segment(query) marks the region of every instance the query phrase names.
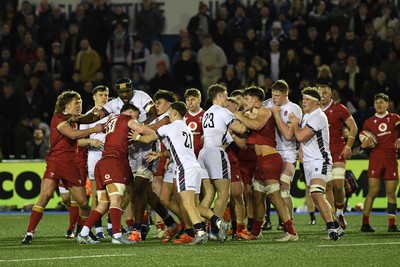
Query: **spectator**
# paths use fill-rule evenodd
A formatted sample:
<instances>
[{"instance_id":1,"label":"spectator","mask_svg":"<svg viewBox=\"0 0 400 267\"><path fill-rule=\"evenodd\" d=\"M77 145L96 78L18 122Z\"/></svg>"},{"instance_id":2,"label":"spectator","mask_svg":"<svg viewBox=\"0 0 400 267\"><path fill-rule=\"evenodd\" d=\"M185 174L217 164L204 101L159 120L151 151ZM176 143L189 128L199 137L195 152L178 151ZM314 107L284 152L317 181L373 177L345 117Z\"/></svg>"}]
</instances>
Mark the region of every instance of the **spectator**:
<instances>
[{"instance_id":1,"label":"spectator","mask_svg":"<svg viewBox=\"0 0 400 267\"><path fill-rule=\"evenodd\" d=\"M362 49L361 53L357 56L359 67L363 70L368 70L369 67L375 64L380 64L382 60L380 54L378 53L374 44L371 40L365 40L363 43Z\"/></svg>"},{"instance_id":2,"label":"spectator","mask_svg":"<svg viewBox=\"0 0 400 267\"><path fill-rule=\"evenodd\" d=\"M44 101L44 88L42 87L38 78L34 73L29 77L28 84L24 89L24 93L20 107L20 114L25 114L32 117L37 116L43 118Z\"/></svg>"},{"instance_id":3,"label":"spectator","mask_svg":"<svg viewBox=\"0 0 400 267\"><path fill-rule=\"evenodd\" d=\"M15 56L16 56L16 51L19 46L24 43L24 38L26 31L26 26L22 23L17 26L17 32L12 34L9 39L9 43L8 45L11 50L12 55Z\"/></svg>"},{"instance_id":4,"label":"spectator","mask_svg":"<svg viewBox=\"0 0 400 267\"><path fill-rule=\"evenodd\" d=\"M48 88L52 87L51 86L53 77L49 74L48 70L47 65L44 61L38 61L35 66L33 72L36 76L43 87L43 93L45 98L47 95Z\"/></svg>"},{"instance_id":5,"label":"spectator","mask_svg":"<svg viewBox=\"0 0 400 267\"><path fill-rule=\"evenodd\" d=\"M25 16L25 23L27 31L31 33L32 37L33 40L38 43L39 41L39 32L40 28L39 25L37 25L35 21L35 17L34 14L27 14L29 15Z\"/></svg>"},{"instance_id":6,"label":"spectator","mask_svg":"<svg viewBox=\"0 0 400 267\"><path fill-rule=\"evenodd\" d=\"M329 31L327 31L325 36L326 50L325 63L331 65L336 58L338 52L342 45L342 38L341 36L339 27L337 25L333 24L332 26L331 24Z\"/></svg>"},{"instance_id":7,"label":"spectator","mask_svg":"<svg viewBox=\"0 0 400 267\"><path fill-rule=\"evenodd\" d=\"M357 110L354 106L352 102L347 99L341 97L339 91L335 89L333 89L332 92L332 99L333 101L341 104L345 106L349 111L352 115L357 112Z\"/></svg>"},{"instance_id":8,"label":"spectator","mask_svg":"<svg viewBox=\"0 0 400 267\"><path fill-rule=\"evenodd\" d=\"M300 39L298 27L299 26L293 25L289 28L288 33L288 37L286 40L286 48L289 49L294 49L296 52L299 57L302 53L303 44L303 40Z\"/></svg>"},{"instance_id":9,"label":"spectator","mask_svg":"<svg viewBox=\"0 0 400 267\"><path fill-rule=\"evenodd\" d=\"M349 26L350 21L355 11L352 5L348 2L351 2L347 0L338 0L338 5L333 7L330 13L330 17L331 23L338 25L338 26L341 31L346 30Z\"/></svg>"},{"instance_id":10,"label":"spectator","mask_svg":"<svg viewBox=\"0 0 400 267\"><path fill-rule=\"evenodd\" d=\"M362 129L363 124L365 123L363 122L374 114L374 111L372 107L367 105L367 101L363 98L360 98L358 101L358 108L355 114L353 114L355 120L357 124L358 129Z\"/></svg>"},{"instance_id":11,"label":"spectator","mask_svg":"<svg viewBox=\"0 0 400 267\"><path fill-rule=\"evenodd\" d=\"M144 72L145 66L146 61L150 54L150 52L148 48L144 46L143 40L139 37L135 37L133 41L133 47L131 53L132 57L131 62L131 69L132 71L134 67L139 67L141 70L141 72Z\"/></svg>"},{"instance_id":12,"label":"spectator","mask_svg":"<svg viewBox=\"0 0 400 267\"><path fill-rule=\"evenodd\" d=\"M337 53L336 52L336 57L335 59L330 65L331 70L333 77L337 77L337 76L345 71L347 63L347 55L343 49L339 49Z\"/></svg>"},{"instance_id":13,"label":"spectator","mask_svg":"<svg viewBox=\"0 0 400 267\"><path fill-rule=\"evenodd\" d=\"M312 65L307 67L306 68L303 74L303 77L311 82L311 84L315 84L315 82L317 78L319 70L319 69L322 65L322 60L320 55L319 54L315 54L317 55L314 55Z\"/></svg>"},{"instance_id":14,"label":"spectator","mask_svg":"<svg viewBox=\"0 0 400 267\"><path fill-rule=\"evenodd\" d=\"M93 22L92 18L85 14L85 8L84 4L77 4L75 8L75 11L70 14L69 19L69 25L71 24L75 24L78 26L79 30L78 34L80 39L86 39L91 43L95 42L94 41L93 36L94 38L94 33L93 29L95 28Z\"/></svg>"},{"instance_id":15,"label":"spectator","mask_svg":"<svg viewBox=\"0 0 400 267\"><path fill-rule=\"evenodd\" d=\"M259 73L255 67L251 65L250 65L247 70L247 74L242 81L242 87L244 88L252 86L264 87L263 86L265 82L265 76L261 73ZM238 89L240 88L234 88L234 90Z\"/></svg>"},{"instance_id":16,"label":"spectator","mask_svg":"<svg viewBox=\"0 0 400 267\"><path fill-rule=\"evenodd\" d=\"M373 25L377 33L378 37L379 37L383 40L385 39L387 27L392 27L398 32L400 28L399 21L399 19L392 12L390 5L384 5L382 8L381 12L381 16L377 17L373 19Z\"/></svg>"},{"instance_id":17,"label":"spectator","mask_svg":"<svg viewBox=\"0 0 400 267\"><path fill-rule=\"evenodd\" d=\"M14 84L15 92L18 96L22 96L24 92L24 89L28 84L29 77L31 76L33 72L32 67L29 63L25 63L23 66L22 74L21 72L18 76L17 74Z\"/></svg>"},{"instance_id":18,"label":"spectator","mask_svg":"<svg viewBox=\"0 0 400 267\"><path fill-rule=\"evenodd\" d=\"M60 34L62 30L68 28L66 14L62 12L59 5L54 4L51 9L51 14L48 16L39 15L40 36L41 44L45 46L47 51L51 49L50 45L59 39Z\"/></svg>"},{"instance_id":19,"label":"spectator","mask_svg":"<svg viewBox=\"0 0 400 267\"><path fill-rule=\"evenodd\" d=\"M0 49L8 48L10 49L11 34L10 31L10 24L6 23L4 23L1 28L0 35Z\"/></svg>"},{"instance_id":20,"label":"spectator","mask_svg":"<svg viewBox=\"0 0 400 267\"><path fill-rule=\"evenodd\" d=\"M151 55L149 55L146 61L145 66L144 77L146 81L150 81L155 75L157 71L156 66L158 61L164 61L166 65L167 70L170 70L170 61L168 55L164 53L164 49L162 43L157 41L156 41L152 44L151 49Z\"/></svg>"},{"instance_id":21,"label":"spectator","mask_svg":"<svg viewBox=\"0 0 400 267\"><path fill-rule=\"evenodd\" d=\"M93 49L97 51L101 58L102 62L106 62L106 56L107 44L110 33L109 19L111 15L110 9L105 0L94 1L94 8L91 14L92 19L95 26L93 35L94 41L92 44Z\"/></svg>"},{"instance_id":22,"label":"spectator","mask_svg":"<svg viewBox=\"0 0 400 267\"><path fill-rule=\"evenodd\" d=\"M318 68L318 72L316 82L316 84L324 84L329 85L332 89L333 85L333 79L331 71L329 66L325 64L323 64Z\"/></svg>"},{"instance_id":23,"label":"spectator","mask_svg":"<svg viewBox=\"0 0 400 267\"><path fill-rule=\"evenodd\" d=\"M188 47L182 51L180 59L174 64L173 69L174 78L175 77L179 87L179 92L184 92L185 89L192 88L201 88L200 77L200 71L198 63L194 60L191 60L192 52Z\"/></svg>"},{"instance_id":24,"label":"spectator","mask_svg":"<svg viewBox=\"0 0 400 267\"><path fill-rule=\"evenodd\" d=\"M153 42L158 41L161 33L164 28L165 22L165 18L162 12L158 7L159 6L151 1L153 0L142 0L141 10L136 13L135 18L135 24L137 33L143 40L146 46L150 47Z\"/></svg>"},{"instance_id":25,"label":"spectator","mask_svg":"<svg viewBox=\"0 0 400 267\"><path fill-rule=\"evenodd\" d=\"M270 1L270 5L271 13L277 16L280 14L287 14L292 4L291 1L287 0L272 0L274 1Z\"/></svg>"},{"instance_id":26,"label":"spectator","mask_svg":"<svg viewBox=\"0 0 400 267\"><path fill-rule=\"evenodd\" d=\"M31 140L26 143L26 159L44 159L48 152L49 148L49 144L47 139L44 135L44 131L40 128L36 128L33 133L33 135L32 140Z\"/></svg>"},{"instance_id":27,"label":"spectator","mask_svg":"<svg viewBox=\"0 0 400 267\"><path fill-rule=\"evenodd\" d=\"M366 3L360 3L358 10L351 18L350 21L349 26L348 28L354 31L355 35L359 36L363 36L365 32L364 27L368 24L372 23L372 18L370 14L368 12L368 7Z\"/></svg>"},{"instance_id":28,"label":"spectator","mask_svg":"<svg viewBox=\"0 0 400 267\"><path fill-rule=\"evenodd\" d=\"M349 56L347 60L347 63L344 72L347 76L348 78L347 83L349 88L355 93L357 97L361 97L362 84L365 76L361 71L359 65L358 67L357 58L354 56Z\"/></svg>"},{"instance_id":29,"label":"spectator","mask_svg":"<svg viewBox=\"0 0 400 267\"><path fill-rule=\"evenodd\" d=\"M67 60L61 52L61 44L58 42L54 42L52 45L52 51L51 56L49 61L50 63L49 72L53 79L60 79L64 82L68 81L69 73L68 74Z\"/></svg>"},{"instance_id":30,"label":"spectator","mask_svg":"<svg viewBox=\"0 0 400 267\"><path fill-rule=\"evenodd\" d=\"M253 23L255 26L256 31L260 41L262 42L267 40L268 31L271 27L273 23L273 19L270 14L270 10L268 6L263 6L260 10L260 15L255 18Z\"/></svg>"},{"instance_id":31,"label":"spectator","mask_svg":"<svg viewBox=\"0 0 400 267\"><path fill-rule=\"evenodd\" d=\"M282 63L284 55L284 54L280 52L280 44L278 40L276 39L272 39L269 44L270 46L270 52L267 54L266 59L267 63L269 67L267 74L267 75L271 77L273 81L277 81L279 79L280 75L280 67Z\"/></svg>"},{"instance_id":32,"label":"spectator","mask_svg":"<svg viewBox=\"0 0 400 267\"><path fill-rule=\"evenodd\" d=\"M36 50L38 47L37 43L33 42L32 35L28 32L27 31L24 35L23 39L23 43L18 46L16 50L16 60L21 64L29 63L37 58Z\"/></svg>"},{"instance_id":33,"label":"spectator","mask_svg":"<svg viewBox=\"0 0 400 267\"><path fill-rule=\"evenodd\" d=\"M3 62L7 62L9 64L10 70L9 68L9 73L14 76L18 74L19 74L20 69L19 68L18 63L15 58L11 55L11 52L9 48L7 47L5 47L1 49L0 62L1 65Z\"/></svg>"},{"instance_id":34,"label":"spectator","mask_svg":"<svg viewBox=\"0 0 400 267\"><path fill-rule=\"evenodd\" d=\"M25 17L30 14L33 14L33 8L30 2L31 1L25 0L21 2L21 3L19 11L16 13L13 19L11 31L13 33L15 33L17 30L18 25L25 23Z\"/></svg>"},{"instance_id":35,"label":"spectator","mask_svg":"<svg viewBox=\"0 0 400 267\"><path fill-rule=\"evenodd\" d=\"M229 20L235 16L235 12L236 12L238 6L242 6L241 0L225 0L222 4L222 6L225 6L227 10L228 16L228 20Z\"/></svg>"},{"instance_id":36,"label":"spectator","mask_svg":"<svg viewBox=\"0 0 400 267\"><path fill-rule=\"evenodd\" d=\"M81 50L78 52L75 63L75 67L74 69L80 73L82 82L93 81L96 70L100 68L101 66L100 58L98 53L90 47L89 39L85 38L81 38L80 44Z\"/></svg>"},{"instance_id":37,"label":"spectator","mask_svg":"<svg viewBox=\"0 0 400 267\"><path fill-rule=\"evenodd\" d=\"M350 112L353 113L357 110L353 108L357 103L356 99L355 98L355 92L351 89L348 86L348 79L349 81L348 75L344 74L342 74L335 78L336 82L336 88L339 95L340 99L343 99L343 101L350 101L352 104L352 110L349 109Z\"/></svg>"},{"instance_id":38,"label":"spectator","mask_svg":"<svg viewBox=\"0 0 400 267\"><path fill-rule=\"evenodd\" d=\"M249 52L252 56L257 56L259 53L261 48L261 44L257 37L256 32L254 28L251 27L246 30L246 35L244 41L244 50Z\"/></svg>"},{"instance_id":39,"label":"spectator","mask_svg":"<svg viewBox=\"0 0 400 267\"><path fill-rule=\"evenodd\" d=\"M176 62L181 59L182 55L182 53L185 49L189 49L190 51L190 60L195 61L196 61L196 56L197 56L196 52L191 49L191 43L189 38L187 37L182 39L181 40L179 50L173 55L172 64L173 65L175 65Z\"/></svg>"},{"instance_id":40,"label":"spectator","mask_svg":"<svg viewBox=\"0 0 400 267\"><path fill-rule=\"evenodd\" d=\"M282 23L279 21L274 21L268 35L266 40L267 44L270 44L271 40L276 40L279 42L280 48L282 51L286 51L287 47L287 37L282 29Z\"/></svg>"},{"instance_id":41,"label":"spectator","mask_svg":"<svg viewBox=\"0 0 400 267\"><path fill-rule=\"evenodd\" d=\"M17 122L21 113L20 114L21 99L21 95L19 95L15 92L14 87L12 83L5 83L3 86L0 96L0 114L3 116L7 123L10 127L10 129L13 129Z\"/></svg>"},{"instance_id":42,"label":"spectator","mask_svg":"<svg viewBox=\"0 0 400 267\"><path fill-rule=\"evenodd\" d=\"M319 32L316 27L311 26L307 28L307 36L303 42L302 55L303 64L309 67L312 63L313 58L315 54L324 55L325 53L325 49L323 41L321 40L319 36Z\"/></svg>"},{"instance_id":43,"label":"spectator","mask_svg":"<svg viewBox=\"0 0 400 267\"><path fill-rule=\"evenodd\" d=\"M395 51L390 51L387 55L387 60L383 61L380 65L380 69L385 72L389 86L393 87L397 87L400 75L400 60L399 60Z\"/></svg>"},{"instance_id":44,"label":"spectator","mask_svg":"<svg viewBox=\"0 0 400 267\"><path fill-rule=\"evenodd\" d=\"M218 19L216 23L216 30L212 35L212 37L216 45L220 47L224 52L225 55L230 55L232 51L233 38L232 37L227 28L227 22L221 19Z\"/></svg>"},{"instance_id":45,"label":"spectator","mask_svg":"<svg viewBox=\"0 0 400 267\"><path fill-rule=\"evenodd\" d=\"M239 39L235 39L233 45L233 51L230 55L228 59L228 63L231 64L235 65L239 57L243 57L245 58L247 63L249 63L252 55L251 55L249 51L244 50L244 45L243 40L238 38Z\"/></svg>"},{"instance_id":46,"label":"spectator","mask_svg":"<svg viewBox=\"0 0 400 267\"><path fill-rule=\"evenodd\" d=\"M304 2L303 0L294 0L292 4L289 9L287 14L290 21L297 25L304 25L307 18L307 6Z\"/></svg>"},{"instance_id":47,"label":"spectator","mask_svg":"<svg viewBox=\"0 0 400 267\"><path fill-rule=\"evenodd\" d=\"M79 30L79 28L77 24L73 23L69 25L68 30L68 36L65 41L63 52L63 53L65 57L68 62L68 66L69 66L67 74L68 74L68 78L72 76L76 60L76 57L80 49L79 45L80 45L79 41L80 41L78 34Z\"/></svg>"},{"instance_id":48,"label":"spectator","mask_svg":"<svg viewBox=\"0 0 400 267\"><path fill-rule=\"evenodd\" d=\"M228 30L231 35L235 38L242 38L245 34L246 29L250 26L250 20L246 17L244 8L242 5L238 5L235 9L235 14L228 22Z\"/></svg>"},{"instance_id":49,"label":"spectator","mask_svg":"<svg viewBox=\"0 0 400 267\"><path fill-rule=\"evenodd\" d=\"M223 76L219 79L218 84L220 84L224 85L227 89L228 96L229 94L230 96L232 92L238 89L243 87L242 85L242 81L236 77L235 65L226 65Z\"/></svg>"},{"instance_id":50,"label":"spectator","mask_svg":"<svg viewBox=\"0 0 400 267\"><path fill-rule=\"evenodd\" d=\"M155 92L161 89L170 91L175 92L181 97L183 97L183 91L181 92L177 92L178 86L178 85L173 75L168 71L167 67L166 62L161 60L157 62L156 67L156 72L155 76L151 79L150 84L150 95L153 96Z\"/></svg>"},{"instance_id":51,"label":"spectator","mask_svg":"<svg viewBox=\"0 0 400 267\"><path fill-rule=\"evenodd\" d=\"M350 30L347 30L345 33L342 46L345 51L347 55L359 55L360 39L355 35L354 31Z\"/></svg>"},{"instance_id":52,"label":"spectator","mask_svg":"<svg viewBox=\"0 0 400 267\"><path fill-rule=\"evenodd\" d=\"M291 88L297 88L299 84L301 76L303 65L302 67L301 61L299 57L294 49L288 49L284 57L280 67L280 79L281 79L285 80L288 84L290 89Z\"/></svg>"},{"instance_id":53,"label":"spectator","mask_svg":"<svg viewBox=\"0 0 400 267\"><path fill-rule=\"evenodd\" d=\"M203 47L199 51L197 55L197 61L199 65L201 74L200 74L203 92L202 95L207 96L206 90L210 85L214 84L218 81L221 76L222 72L222 68L227 64L227 59L222 49L213 42L211 35L205 35L203 42Z\"/></svg>"},{"instance_id":54,"label":"spectator","mask_svg":"<svg viewBox=\"0 0 400 267\"><path fill-rule=\"evenodd\" d=\"M120 77L128 77L130 72L130 68L132 56L131 48L133 44L133 41L126 30L121 23L117 22L108 43L107 49L108 61L110 67L111 77L111 83L115 83Z\"/></svg>"},{"instance_id":55,"label":"spectator","mask_svg":"<svg viewBox=\"0 0 400 267\"><path fill-rule=\"evenodd\" d=\"M314 7L312 9L309 13L308 16L307 22L307 26L310 27L312 26L316 28L318 32L323 33L327 32L328 28L331 23L330 19L330 15L327 9L327 6L325 1L315 1Z\"/></svg>"},{"instance_id":56,"label":"spectator","mask_svg":"<svg viewBox=\"0 0 400 267\"><path fill-rule=\"evenodd\" d=\"M126 31L128 31L130 20L129 15L125 12L124 11L122 5L118 4L113 5L113 6L111 14L109 20L110 25L109 26L109 32L112 32L119 23Z\"/></svg>"},{"instance_id":57,"label":"spectator","mask_svg":"<svg viewBox=\"0 0 400 267\"><path fill-rule=\"evenodd\" d=\"M15 128L14 143L14 155L15 159L25 159L26 157L26 143L31 140L32 134L31 130L29 125L30 123L29 117L26 115L21 115L19 119L19 121Z\"/></svg>"},{"instance_id":58,"label":"spectator","mask_svg":"<svg viewBox=\"0 0 400 267\"><path fill-rule=\"evenodd\" d=\"M50 64L48 56L47 57L46 52L44 48L45 47L40 46L36 48L36 58L30 62L34 69L36 65L39 61L40 61L44 62L49 69Z\"/></svg>"},{"instance_id":59,"label":"spectator","mask_svg":"<svg viewBox=\"0 0 400 267\"><path fill-rule=\"evenodd\" d=\"M211 34L214 30L214 22L212 18L207 14L208 10L208 8L206 4L202 1L200 1L197 14L191 17L187 26L188 34L189 32L190 37L194 42L196 44L195 47L200 47L200 44L203 43L203 37L207 34Z\"/></svg>"}]
</instances>

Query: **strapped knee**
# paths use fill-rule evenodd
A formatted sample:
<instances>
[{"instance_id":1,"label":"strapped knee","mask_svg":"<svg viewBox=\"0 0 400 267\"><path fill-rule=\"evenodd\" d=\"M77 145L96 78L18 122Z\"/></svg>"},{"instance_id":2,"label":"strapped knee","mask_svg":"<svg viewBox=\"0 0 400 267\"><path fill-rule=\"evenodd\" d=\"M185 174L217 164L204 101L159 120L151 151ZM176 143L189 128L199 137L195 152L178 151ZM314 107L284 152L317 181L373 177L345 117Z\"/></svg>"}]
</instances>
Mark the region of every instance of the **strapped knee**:
<instances>
[{"instance_id":1,"label":"strapped knee","mask_svg":"<svg viewBox=\"0 0 400 267\"><path fill-rule=\"evenodd\" d=\"M325 194L325 187L321 185L315 184L314 184L310 186L310 195L314 193L318 193Z\"/></svg>"},{"instance_id":2,"label":"strapped knee","mask_svg":"<svg viewBox=\"0 0 400 267\"><path fill-rule=\"evenodd\" d=\"M125 193L125 184L119 183L118 183L107 184L106 189L107 191L109 196L114 195L121 195L119 196L123 197Z\"/></svg>"},{"instance_id":3,"label":"strapped knee","mask_svg":"<svg viewBox=\"0 0 400 267\"><path fill-rule=\"evenodd\" d=\"M289 188L291 183L291 182L293 178L293 174L292 176L284 174L281 174L280 179L280 181L285 183L289 185Z\"/></svg>"},{"instance_id":4,"label":"strapped knee","mask_svg":"<svg viewBox=\"0 0 400 267\"><path fill-rule=\"evenodd\" d=\"M346 172L345 168L333 168L332 171L332 180L338 180L336 179L344 180L345 176L345 170Z\"/></svg>"},{"instance_id":5,"label":"strapped knee","mask_svg":"<svg viewBox=\"0 0 400 267\"><path fill-rule=\"evenodd\" d=\"M273 193L277 191L280 191L280 185L279 183L276 183L272 184L265 186L265 193L268 195Z\"/></svg>"},{"instance_id":6,"label":"strapped knee","mask_svg":"<svg viewBox=\"0 0 400 267\"><path fill-rule=\"evenodd\" d=\"M281 192L280 193L282 198L290 198L291 197L290 192L290 190L281 190Z\"/></svg>"},{"instance_id":7,"label":"strapped knee","mask_svg":"<svg viewBox=\"0 0 400 267\"><path fill-rule=\"evenodd\" d=\"M107 191L103 189L104 190L98 190L96 191L97 195L97 198L98 202L109 202L109 197L108 199Z\"/></svg>"}]
</instances>

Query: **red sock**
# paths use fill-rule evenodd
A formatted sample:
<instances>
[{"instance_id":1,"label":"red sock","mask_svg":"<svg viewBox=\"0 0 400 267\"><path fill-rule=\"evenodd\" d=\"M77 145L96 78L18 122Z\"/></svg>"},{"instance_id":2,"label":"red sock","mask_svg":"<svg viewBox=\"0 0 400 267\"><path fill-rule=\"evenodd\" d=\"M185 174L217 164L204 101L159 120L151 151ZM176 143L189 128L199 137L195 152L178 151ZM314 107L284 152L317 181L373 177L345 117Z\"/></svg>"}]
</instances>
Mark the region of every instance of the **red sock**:
<instances>
[{"instance_id":1,"label":"red sock","mask_svg":"<svg viewBox=\"0 0 400 267\"><path fill-rule=\"evenodd\" d=\"M388 222L389 220L389 226L392 226L396 225L396 218L394 217L389 217Z\"/></svg>"},{"instance_id":2,"label":"red sock","mask_svg":"<svg viewBox=\"0 0 400 267\"><path fill-rule=\"evenodd\" d=\"M43 208L42 211L38 211L34 209L32 209L31 215L30 217L30 221L27 230L27 232L34 232L35 229L38 224L43 216Z\"/></svg>"},{"instance_id":3,"label":"red sock","mask_svg":"<svg viewBox=\"0 0 400 267\"><path fill-rule=\"evenodd\" d=\"M363 224L368 225L366 224L370 224L370 216L365 214L363 214Z\"/></svg>"},{"instance_id":4,"label":"red sock","mask_svg":"<svg viewBox=\"0 0 400 267\"><path fill-rule=\"evenodd\" d=\"M245 228L245 225L243 224L239 224L238 222L236 232L238 233L242 232Z\"/></svg>"},{"instance_id":5,"label":"red sock","mask_svg":"<svg viewBox=\"0 0 400 267\"><path fill-rule=\"evenodd\" d=\"M126 221L126 225L129 227L133 227L134 223L134 220L132 219L127 219Z\"/></svg>"},{"instance_id":6,"label":"red sock","mask_svg":"<svg viewBox=\"0 0 400 267\"><path fill-rule=\"evenodd\" d=\"M112 232L113 234L120 233L122 232L121 228L121 224L122 210L118 208L114 207L111 207L109 210L112 226Z\"/></svg>"},{"instance_id":7,"label":"red sock","mask_svg":"<svg viewBox=\"0 0 400 267\"><path fill-rule=\"evenodd\" d=\"M69 209L69 225L68 230L69 230L73 231L78 220L79 216L79 206L72 205Z\"/></svg>"},{"instance_id":8,"label":"red sock","mask_svg":"<svg viewBox=\"0 0 400 267\"><path fill-rule=\"evenodd\" d=\"M255 220L253 224L253 227L251 233L252 235L257 236L260 234L262 225L263 223L263 221L259 221Z\"/></svg>"},{"instance_id":9,"label":"red sock","mask_svg":"<svg viewBox=\"0 0 400 267\"><path fill-rule=\"evenodd\" d=\"M293 221L291 220L289 220L285 222L283 226L284 226L284 228L285 232L286 232L293 235L297 235L297 234L293 226Z\"/></svg>"},{"instance_id":10,"label":"red sock","mask_svg":"<svg viewBox=\"0 0 400 267\"><path fill-rule=\"evenodd\" d=\"M96 210L92 210L89 216L85 222L84 226L86 226L90 229L102 218L102 214L100 213Z\"/></svg>"}]
</instances>

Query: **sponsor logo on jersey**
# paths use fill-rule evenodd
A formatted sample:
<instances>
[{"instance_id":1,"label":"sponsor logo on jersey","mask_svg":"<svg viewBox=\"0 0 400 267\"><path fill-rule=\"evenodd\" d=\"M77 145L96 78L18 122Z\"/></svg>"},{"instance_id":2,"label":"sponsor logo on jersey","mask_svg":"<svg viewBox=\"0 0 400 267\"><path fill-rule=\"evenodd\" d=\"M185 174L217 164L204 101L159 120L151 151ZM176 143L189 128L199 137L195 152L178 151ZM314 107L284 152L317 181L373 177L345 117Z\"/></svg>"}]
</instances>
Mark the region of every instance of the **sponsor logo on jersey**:
<instances>
[{"instance_id":1,"label":"sponsor logo on jersey","mask_svg":"<svg viewBox=\"0 0 400 267\"><path fill-rule=\"evenodd\" d=\"M388 127L386 123L380 123L378 127L379 131L384 132L386 131Z\"/></svg>"},{"instance_id":2,"label":"sponsor logo on jersey","mask_svg":"<svg viewBox=\"0 0 400 267\"><path fill-rule=\"evenodd\" d=\"M197 128L198 127L197 123L193 122L190 122L188 125L191 131L195 131Z\"/></svg>"},{"instance_id":3,"label":"sponsor logo on jersey","mask_svg":"<svg viewBox=\"0 0 400 267\"><path fill-rule=\"evenodd\" d=\"M108 180L111 180L111 176L109 174L105 174L104 179L105 177L106 182Z\"/></svg>"}]
</instances>

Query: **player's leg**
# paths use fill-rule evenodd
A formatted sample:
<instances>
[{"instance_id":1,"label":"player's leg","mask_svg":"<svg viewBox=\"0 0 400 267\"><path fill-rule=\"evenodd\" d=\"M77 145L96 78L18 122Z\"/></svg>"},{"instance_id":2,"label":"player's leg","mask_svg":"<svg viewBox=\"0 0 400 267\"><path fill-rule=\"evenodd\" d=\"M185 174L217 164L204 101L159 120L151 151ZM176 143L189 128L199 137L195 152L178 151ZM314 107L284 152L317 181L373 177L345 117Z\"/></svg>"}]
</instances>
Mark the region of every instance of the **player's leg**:
<instances>
[{"instance_id":1,"label":"player's leg","mask_svg":"<svg viewBox=\"0 0 400 267\"><path fill-rule=\"evenodd\" d=\"M309 213L310 218L309 225L314 225L316 224L315 209L315 205L312 198L310 193L309 191L309 187L306 187L305 201L306 203L307 209Z\"/></svg>"},{"instance_id":2,"label":"player's leg","mask_svg":"<svg viewBox=\"0 0 400 267\"><path fill-rule=\"evenodd\" d=\"M380 187L380 179L374 178L369 178L368 181L368 193L366 197L364 202L364 206L362 224L361 231L364 232L372 232L376 231L370 226L370 214L372 210L373 203L375 199L379 193Z\"/></svg>"},{"instance_id":3,"label":"player's leg","mask_svg":"<svg viewBox=\"0 0 400 267\"><path fill-rule=\"evenodd\" d=\"M236 222L236 233L239 233L245 230L245 206L243 196L243 185L241 181L239 180L240 181L232 182L231 185L231 200L234 204L234 211ZM233 223L233 218L232 220L232 225Z\"/></svg>"},{"instance_id":4,"label":"player's leg","mask_svg":"<svg viewBox=\"0 0 400 267\"><path fill-rule=\"evenodd\" d=\"M347 225L347 223L344 216L345 200L345 191L344 187L345 171L345 162L334 162L332 170L332 178L333 184L334 200L335 200L333 208L334 212L336 209L335 215L340 225L343 229L345 229Z\"/></svg>"},{"instance_id":5,"label":"player's leg","mask_svg":"<svg viewBox=\"0 0 400 267\"><path fill-rule=\"evenodd\" d=\"M398 180L385 180L386 195L388 199L388 208L387 206L388 214L388 232L400 232L400 230L397 225L396 223L396 219L397 203L396 192L398 185Z\"/></svg>"},{"instance_id":6,"label":"player's leg","mask_svg":"<svg viewBox=\"0 0 400 267\"><path fill-rule=\"evenodd\" d=\"M293 218L293 200L290 194L290 186L293 179L294 174L295 170L294 164L289 162L284 162L283 165L283 170L281 175L280 176L280 193L283 201L287 208L288 209L290 218Z\"/></svg>"}]
</instances>

